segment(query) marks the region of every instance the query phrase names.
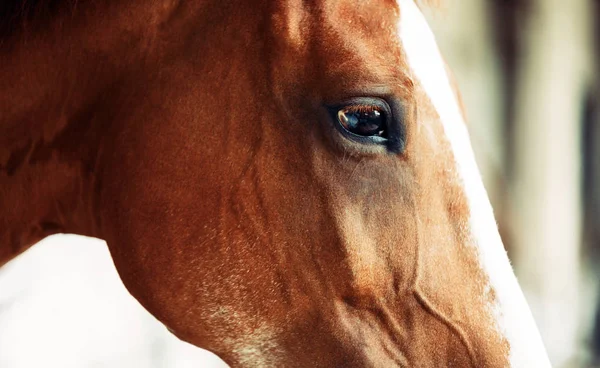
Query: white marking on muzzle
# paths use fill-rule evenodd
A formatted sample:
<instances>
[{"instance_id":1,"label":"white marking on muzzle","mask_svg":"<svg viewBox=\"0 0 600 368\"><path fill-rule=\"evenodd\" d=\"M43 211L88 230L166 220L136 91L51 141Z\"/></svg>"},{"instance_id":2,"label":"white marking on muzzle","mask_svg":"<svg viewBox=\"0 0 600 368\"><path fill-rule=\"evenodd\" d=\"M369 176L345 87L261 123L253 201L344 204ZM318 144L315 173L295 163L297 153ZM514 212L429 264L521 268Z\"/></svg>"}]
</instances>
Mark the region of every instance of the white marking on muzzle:
<instances>
[{"instance_id":1,"label":"white marking on muzzle","mask_svg":"<svg viewBox=\"0 0 600 368\"><path fill-rule=\"evenodd\" d=\"M470 230L478 251L482 268L489 278L490 283L495 292L497 305L491 307L495 315L500 332L505 336L510 345L510 361L512 367L551 367L537 328L510 264L499 234L491 206L477 167L466 127L448 77L443 60L429 26L413 0L398 0L401 14L399 33L410 67L438 112L455 158L457 171L462 181L470 209Z\"/></svg>"}]
</instances>

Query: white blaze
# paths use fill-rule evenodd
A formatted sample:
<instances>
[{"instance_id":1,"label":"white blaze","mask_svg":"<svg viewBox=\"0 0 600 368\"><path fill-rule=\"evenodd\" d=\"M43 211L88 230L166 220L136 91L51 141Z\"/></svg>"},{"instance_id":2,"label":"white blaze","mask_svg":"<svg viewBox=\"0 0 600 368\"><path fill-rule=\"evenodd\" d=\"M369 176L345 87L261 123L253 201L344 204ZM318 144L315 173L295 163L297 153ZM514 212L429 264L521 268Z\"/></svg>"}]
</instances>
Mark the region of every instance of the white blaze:
<instances>
[{"instance_id":1,"label":"white blaze","mask_svg":"<svg viewBox=\"0 0 600 368\"><path fill-rule=\"evenodd\" d=\"M448 77L443 60L429 26L413 0L398 0L401 14L399 33L406 55L409 66L429 97L439 115L456 161L456 169L462 181L470 209L470 226L473 239L478 249L481 267L488 276L491 286L495 292L497 305L492 306L500 331L507 339L510 345L510 361L512 367L551 367L540 336L530 311L511 267L499 234L491 206L477 167L466 127Z\"/></svg>"}]
</instances>

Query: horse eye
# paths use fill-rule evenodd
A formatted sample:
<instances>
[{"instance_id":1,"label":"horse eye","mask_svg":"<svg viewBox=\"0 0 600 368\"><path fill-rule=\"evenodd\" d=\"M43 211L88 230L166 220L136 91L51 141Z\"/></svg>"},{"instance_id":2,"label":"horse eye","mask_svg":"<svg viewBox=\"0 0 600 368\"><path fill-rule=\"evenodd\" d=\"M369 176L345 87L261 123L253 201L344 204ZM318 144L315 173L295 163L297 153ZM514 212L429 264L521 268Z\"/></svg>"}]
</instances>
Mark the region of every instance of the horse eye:
<instances>
[{"instance_id":1,"label":"horse eye","mask_svg":"<svg viewBox=\"0 0 600 368\"><path fill-rule=\"evenodd\" d=\"M349 132L360 136L371 137L379 137L386 138L387 134L386 117L386 113L379 107L375 105L351 105L341 108L337 112L337 118L342 127Z\"/></svg>"}]
</instances>

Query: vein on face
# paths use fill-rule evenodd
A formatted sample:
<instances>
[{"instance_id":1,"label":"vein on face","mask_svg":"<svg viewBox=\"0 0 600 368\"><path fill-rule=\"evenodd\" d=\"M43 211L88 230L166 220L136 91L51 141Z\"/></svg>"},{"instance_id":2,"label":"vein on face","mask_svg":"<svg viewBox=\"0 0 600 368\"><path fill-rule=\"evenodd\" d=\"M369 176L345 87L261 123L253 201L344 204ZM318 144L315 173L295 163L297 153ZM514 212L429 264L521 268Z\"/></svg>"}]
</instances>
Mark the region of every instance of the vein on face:
<instances>
[{"instance_id":1,"label":"vein on face","mask_svg":"<svg viewBox=\"0 0 600 368\"><path fill-rule=\"evenodd\" d=\"M401 11L401 19L399 25L399 34L405 50L409 66L429 97L438 113L454 155L456 168L462 183L469 205L471 214L469 223L472 239L477 248L480 263L489 278L490 286L487 291L496 293L496 304L488 306L496 319L498 331L505 336L510 344L510 360L512 366L526 367L531 366L550 366L540 337L526 302L516 280L498 232L491 205L481 179L470 143L467 130L458 104L452 90L444 64L433 35L420 11L412 0L398 0Z\"/></svg>"}]
</instances>

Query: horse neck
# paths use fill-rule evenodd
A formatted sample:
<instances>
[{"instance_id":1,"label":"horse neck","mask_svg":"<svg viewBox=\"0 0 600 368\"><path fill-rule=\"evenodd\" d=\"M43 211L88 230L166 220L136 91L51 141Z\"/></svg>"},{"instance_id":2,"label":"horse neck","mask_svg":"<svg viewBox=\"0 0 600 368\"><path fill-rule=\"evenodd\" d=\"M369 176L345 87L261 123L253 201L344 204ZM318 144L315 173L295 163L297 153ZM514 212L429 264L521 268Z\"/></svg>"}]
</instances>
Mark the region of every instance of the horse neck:
<instances>
[{"instance_id":1,"label":"horse neck","mask_svg":"<svg viewBox=\"0 0 600 368\"><path fill-rule=\"evenodd\" d=\"M154 30L176 7L176 1L166 1L154 7L147 6L145 1L132 1L119 8L109 2L92 2L87 9L83 5L75 12L66 10L42 26L38 24L29 31L19 30L0 42L0 149L0 266L46 236L61 232L101 237L96 208L99 181L97 176L98 158L105 143L115 131L110 125L110 117L105 115L110 93L115 91L115 83L137 63Z\"/></svg>"}]
</instances>

